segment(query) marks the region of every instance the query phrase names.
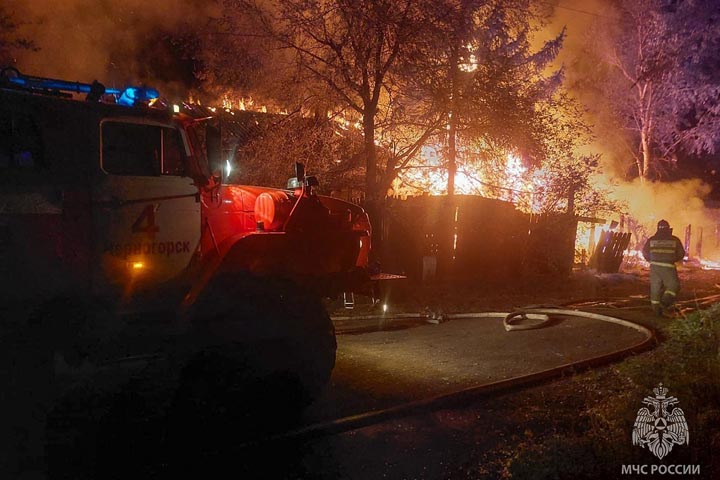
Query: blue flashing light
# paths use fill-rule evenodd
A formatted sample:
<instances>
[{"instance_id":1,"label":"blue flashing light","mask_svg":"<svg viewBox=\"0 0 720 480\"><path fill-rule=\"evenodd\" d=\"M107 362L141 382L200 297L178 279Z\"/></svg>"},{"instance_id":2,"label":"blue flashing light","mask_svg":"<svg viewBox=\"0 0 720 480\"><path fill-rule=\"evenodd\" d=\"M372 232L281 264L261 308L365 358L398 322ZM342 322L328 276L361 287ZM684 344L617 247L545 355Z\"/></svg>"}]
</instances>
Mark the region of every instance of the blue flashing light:
<instances>
[{"instance_id":1,"label":"blue flashing light","mask_svg":"<svg viewBox=\"0 0 720 480\"><path fill-rule=\"evenodd\" d=\"M36 89L53 90L88 94L97 93L98 85L101 89L99 94L114 95L118 104L126 106L132 106L155 99L159 98L159 94L158 90L148 87L128 87L123 90L111 88L106 88L97 82L90 84L38 77L28 76L22 75L14 69L15 75L9 75L4 77L4 79L18 86L29 89Z\"/></svg>"},{"instance_id":2,"label":"blue flashing light","mask_svg":"<svg viewBox=\"0 0 720 480\"><path fill-rule=\"evenodd\" d=\"M153 88L145 87L128 87L122 92L117 100L119 104L127 106L132 106L139 102L144 102L159 98L159 92Z\"/></svg>"},{"instance_id":3,"label":"blue flashing light","mask_svg":"<svg viewBox=\"0 0 720 480\"><path fill-rule=\"evenodd\" d=\"M10 82L25 88L39 88L51 90L59 90L80 93L90 93L92 85L75 82L71 82L60 80L37 78L39 77L27 77L18 76L14 77L7 77Z\"/></svg>"}]
</instances>

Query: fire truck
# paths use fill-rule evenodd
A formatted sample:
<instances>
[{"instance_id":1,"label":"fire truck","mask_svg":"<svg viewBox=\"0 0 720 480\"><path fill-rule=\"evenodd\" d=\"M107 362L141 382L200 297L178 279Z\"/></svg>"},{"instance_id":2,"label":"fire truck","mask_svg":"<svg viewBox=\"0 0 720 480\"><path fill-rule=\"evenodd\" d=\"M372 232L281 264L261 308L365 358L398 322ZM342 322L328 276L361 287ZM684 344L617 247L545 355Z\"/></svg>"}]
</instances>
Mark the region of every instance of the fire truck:
<instances>
[{"instance_id":1,"label":"fire truck","mask_svg":"<svg viewBox=\"0 0 720 480\"><path fill-rule=\"evenodd\" d=\"M35 332L34 350L46 356L54 386L76 385L84 379L120 388L138 370L155 370L178 390L192 391L199 383L227 384L227 377L237 378L241 390L243 378L278 378L299 403L311 402L327 382L334 366L336 345L333 327L320 299L359 289L366 282L371 230L367 213L357 205L317 194L318 178L306 175L300 162L286 189L227 184L219 128L212 117L201 117L184 107L166 104L151 87L107 88L98 82L82 83L24 75L10 67L0 73L0 273L6 308L2 329L27 339L26 331Z\"/></svg>"}]
</instances>

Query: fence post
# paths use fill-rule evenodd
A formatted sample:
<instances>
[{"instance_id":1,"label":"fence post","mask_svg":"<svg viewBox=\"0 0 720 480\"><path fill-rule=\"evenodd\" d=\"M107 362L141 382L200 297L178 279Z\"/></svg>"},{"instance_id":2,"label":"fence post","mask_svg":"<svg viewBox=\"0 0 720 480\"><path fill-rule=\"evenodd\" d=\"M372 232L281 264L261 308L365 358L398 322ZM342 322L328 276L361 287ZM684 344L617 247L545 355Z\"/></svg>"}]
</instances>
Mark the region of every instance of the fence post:
<instances>
[{"instance_id":1,"label":"fence post","mask_svg":"<svg viewBox=\"0 0 720 480\"><path fill-rule=\"evenodd\" d=\"M703 233L703 227L699 227L698 238L696 244L696 256L699 258L703 257L702 256Z\"/></svg>"}]
</instances>

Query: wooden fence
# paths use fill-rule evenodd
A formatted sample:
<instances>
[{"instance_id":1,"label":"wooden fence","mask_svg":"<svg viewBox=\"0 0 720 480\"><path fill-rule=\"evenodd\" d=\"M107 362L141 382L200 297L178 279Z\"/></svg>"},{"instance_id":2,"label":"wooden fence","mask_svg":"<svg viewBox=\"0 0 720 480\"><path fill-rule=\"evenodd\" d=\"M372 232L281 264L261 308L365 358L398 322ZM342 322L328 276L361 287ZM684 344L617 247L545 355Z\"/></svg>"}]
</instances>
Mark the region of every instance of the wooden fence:
<instances>
[{"instance_id":1,"label":"wooden fence","mask_svg":"<svg viewBox=\"0 0 720 480\"><path fill-rule=\"evenodd\" d=\"M384 271L403 273L412 279L428 281L435 280L469 282L491 279L505 281L528 272L545 274L564 275L570 272L573 264L575 233L578 221L566 215L540 216L521 213L509 202L473 196L456 195L451 199L445 196L430 196L414 197L403 200L389 199L384 206L381 220L374 214L375 241L380 251L380 260Z\"/></svg>"},{"instance_id":2,"label":"wooden fence","mask_svg":"<svg viewBox=\"0 0 720 480\"><path fill-rule=\"evenodd\" d=\"M596 247L589 261L589 266L596 269L599 273L617 273L623 260L625 250L628 248L631 237L630 233L607 231L603 231Z\"/></svg>"}]
</instances>

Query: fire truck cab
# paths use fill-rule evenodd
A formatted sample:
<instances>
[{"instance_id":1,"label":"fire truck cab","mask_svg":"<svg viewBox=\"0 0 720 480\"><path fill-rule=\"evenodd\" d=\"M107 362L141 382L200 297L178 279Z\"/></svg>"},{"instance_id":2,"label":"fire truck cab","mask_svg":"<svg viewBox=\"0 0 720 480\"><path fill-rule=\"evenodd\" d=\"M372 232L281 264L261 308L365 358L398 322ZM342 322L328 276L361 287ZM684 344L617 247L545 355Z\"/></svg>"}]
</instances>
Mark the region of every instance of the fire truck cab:
<instances>
[{"instance_id":1,"label":"fire truck cab","mask_svg":"<svg viewBox=\"0 0 720 480\"><path fill-rule=\"evenodd\" d=\"M199 118L189 109L167 105L149 88L107 89L96 82L85 84L23 75L14 69L3 69L0 75L0 272L4 299L28 315L3 319L2 330L19 332L30 325L45 345L54 383L76 384L78 377L100 375L107 378L114 366L124 366L115 385L121 388L131 364L140 364L144 373L154 364L166 379L173 379L175 389L191 391L193 382L208 381L208 370L221 375L271 376L278 372L291 381L301 403L314 398L328 380L335 361L334 327L318 298L358 288L366 281L371 228L366 213L359 206L315 194L316 178L306 177L300 164L288 189L224 184L220 137L212 118Z\"/></svg>"}]
</instances>

